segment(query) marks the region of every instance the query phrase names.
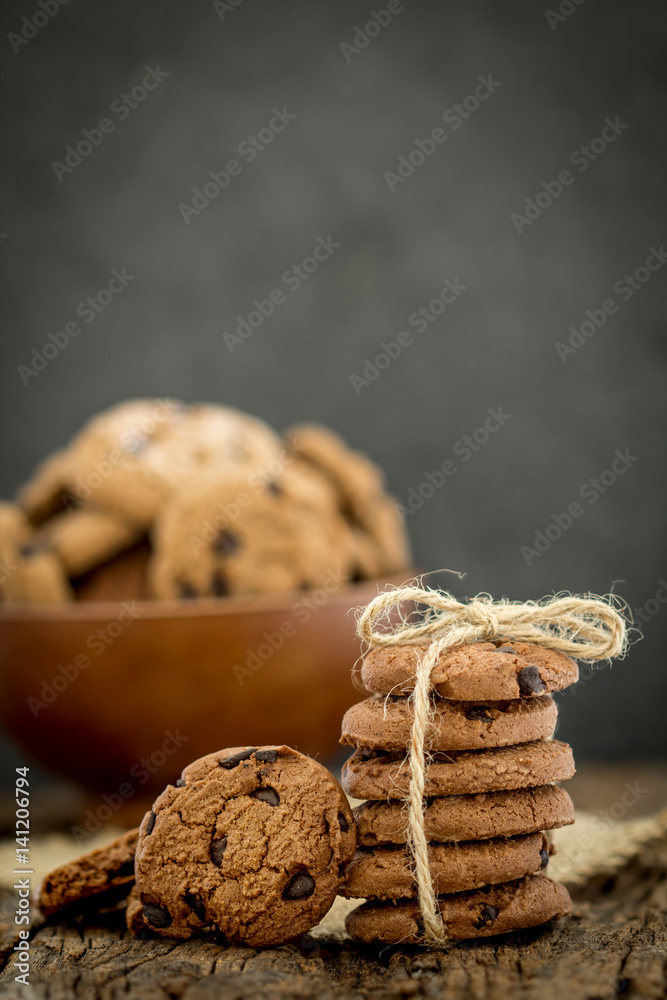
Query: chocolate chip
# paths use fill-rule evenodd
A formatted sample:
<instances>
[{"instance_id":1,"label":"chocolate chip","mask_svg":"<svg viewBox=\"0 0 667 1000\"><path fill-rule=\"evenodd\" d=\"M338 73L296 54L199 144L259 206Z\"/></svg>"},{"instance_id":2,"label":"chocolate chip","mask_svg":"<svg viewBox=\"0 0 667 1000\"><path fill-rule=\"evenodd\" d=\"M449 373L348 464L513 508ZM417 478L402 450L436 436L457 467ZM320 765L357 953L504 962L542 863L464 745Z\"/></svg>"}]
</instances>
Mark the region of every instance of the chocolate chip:
<instances>
[{"instance_id":1,"label":"chocolate chip","mask_svg":"<svg viewBox=\"0 0 667 1000\"><path fill-rule=\"evenodd\" d=\"M341 831L344 833L348 832L349 828L348 822L345 816L342 812L338 812L338 820Z\"/></svg>"},{"instance_id":2,"label":"chocolate chip","mask_svg":"<svg viewBox=\"0 0 667 1000\"><path fill-rule=\"evenodd\" d=\"M222 597L229 596L229 584L224 574L220 570L216 570L213 575L211 582L211 589L214 596Z\"/></svg>"},{"instance_id":3,"label":"chocolate chip","mask_svg":"<svg viewBox=\"0 0 667 1000\"><path fill-rule=\"evenodd\" d=\"M283 891L283 898L289 900L299 900L307 898L312 895L315 889L315 881L309 873L305 872L301 872L292 877L292 878Z\"/></svg>"},{"instance_id":4,"label":"chocolate chip","mask_svg":"<svg viewBox=\"0 0 667 1000\"><path fill-rule=\"evenodd\" d=\"M280 803L280 797L277 791L270 787L262 787L252 792L252 797L265 802L272 806L278 806Z\"/></svg>"},{"instance_id":5,"label":"chocolate chip","mask_svg":"<svg viewBox=\"0 0 667 1000\"><path fill-rule=\"evenodd\" d=\"M151 925L158 928L164 928L168 926L172 923L172 918L167 908L157 905L149 904L143 906L143 915L147 922Z\"/></svg>"},{"instance_id":6,"label":"chocolate chip","mask_svg":"<svg viewBox=\"0 0 667 1000\"><path fill-rule=\"evenodd\" d=\"M185 786L186 782L183 778L179 778L175 783L175 787L181 787Z\"/></svg>"},{"instance_id":7,"label":"chocolate chip","mask_svg":"<svg viewBox=\"0 0 667 1000\"><path fill-rule=\"evenodd\" d=\"M549 853L548 849L543 848L540 852L541 863L540 868L542 870L546 868L549 862Z\"/></svg>"},{"instance_id":8,"label":"chocolate chip","mask_svg":"<svg viewBox=\"0 0 667 1000\"><path fill-rule=\"evenodd\" d=\"M238 550L239 544L237 537L231 532L227 530L223 530L218 535L211 546L214 551L221 556L226 557Z\"/></svg>"},{"instance_id":9,"label":"chocolate chip","mask_svg":"<svg viewBox=\"0 0 667 1000\"><path fill-rule=\"evenodd\" d=\"M227 837L222 837L224 838L214 839L211 843L211 848L210 852L212 863L218 867L221 867L223 856L227 847Z\"/></svg>"},{"instance_id":10,"label":"chocolate chip","mask_svg":"<svg viewBox=\"0 0 667 1000\"><path fill-rule=\"evenodd\" d=\"M267 483L267 490L274 495L281 495L283 491L279 484L274 480L272 480Z\"/></svg>"},{"instance_id":11,"label":"chocolate chip","mask_svg":"<svg viewBox=\"0 0 667 1000\"><path fill-rule=\"evenodd\" d=\"M546 684L542 681L537 666L530 665L520 670L517 675L517 679L521 696L527 696L536 693L540 693L546 689Z\"/></svg>"},{"instance_id":12,"label":"chocolate chip","mask_svg":"<svg viewBox=\"0 0 667 1000\"><path fill-rule=\"evenodd\" d=\"M184 902L191 908L200 920L204 921L206 918L206 912L202 900L194 894L187 890L183 897Z\"/></svg>"},{"instance_id":13,"label":"chocolate chip","mask_svg":"<svg viewBox=\"0 0 667 1000\"><path fill-rule=\"evenodd\" d=\"M260 750L255 753L256 760L266 763L270 763L275 761L278 756L278 751L272 750Z\"/></svg>"},{"instance_id":14,"label":"chocolate chip","mask_svg":"<svg viewBox=\"0 0 667 1000\"><path fill-rule=\"evenodd\" d=\"M500 647L497 651L501 653L506 653L516 655L516 650L512 646L508 645Z\"/></svg>"},{"instance_id":15,"label":"chocolate chip","mask_svg":"<svg viewBox=\"0 0 667 1000\"><path fill-rule=\"evenodd\" d=\"M480 929L494 922L499 913L499 908L489 904L483 904L480 911L480 915L474 926L478 929Z\"/></svg>"},{"instance_id":16,"label":"chocolate chip","mask_svg":"<svg viewBox=\"0 0 667 1000\"><path fill-rule=\"evenodd\" d=\"M242 751L236 754L218 761L220 767L227 769L235 768L241 762L248 759L256 750L256 748L250 748L250 749Z\"/></svg>"},{"instance_id":17,"label":"chocolate chip","mask_svg":"<svg viewBox=\"0 0 667 1000\"><path fill-rule=\"evenodd\" d=\"M178 581L178 590L180 598L188 600L197 598L198 596L197 592L191 584L185 581Z\"/></svg>"},{"instance_id":18,"label":"chocolate chip","mask_svg":"<svg viewBox=\"0 0 667 1000\"><path fill-rule=\"evenodd\" d=\"M146 829L145 831L146 835L150 834L153 830L155 824L156 816L152 811L147 814L148 816L146 823Z\"/></svg>"},{"instance_id":19,"label":"chocolate chip","mask_svg":"<svg viewBox=\"0 0 667 1000\"><path fill-rule=\"evenodd\" d=\"M465 716L468 721L479 721L492 722L493 718L488 707L483 705L474 705L465 711Z\"/></svg>"}]
</instances>

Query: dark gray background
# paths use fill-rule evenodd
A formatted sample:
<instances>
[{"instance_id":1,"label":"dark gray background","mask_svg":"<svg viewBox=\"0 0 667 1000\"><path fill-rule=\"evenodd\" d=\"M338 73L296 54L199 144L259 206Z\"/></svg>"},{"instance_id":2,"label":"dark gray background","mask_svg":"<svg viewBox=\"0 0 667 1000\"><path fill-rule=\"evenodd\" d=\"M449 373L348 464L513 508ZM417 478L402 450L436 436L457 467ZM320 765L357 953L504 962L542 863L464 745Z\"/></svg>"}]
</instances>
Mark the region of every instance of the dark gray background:
<instances>
[{"instance_id":1,"label":"dark gray background","mask_svg":"<svg viewBox=\"0 0 667 1000\"><path fill-rule=\"evenodd\" d=\"M664 238L664 5L643 0L630 4L587 0L552 31L540 2L411 3L348 64L340 48L369 17L372 3L273 3L244 0L221 21L211 2L70 2L15 55L5 37L37 3L3 3L4 183L2 401L5 431L0 469L2 495L10 496L40 458L66 441L89 415L127 396L156 395L224 402L258 414L278 429L303 418L324 421L380 462L401 501L500 405L512 418L408 521L419 565L465 571L467 578L432 577L461 596L484 590L514 598L538 597L553 590L617 592L637 608L654 598L666 571L664 557L664 273L658 272L564 364L554 346L612 293L614 281L639 267ZM629 658L564 695L561 735L574 741L579 757L655 757L665 754L665 613L661 604ZM137 277L109 308L25 387L16 368L74 315L77 303L106 284L110 269L124 267ZM188 226L177 207L233 156L240 141L267 124L276 105L298 117ZM342 246L232 355L221 337L277 286L285 270L309 254L318 236L330 235ZM158 63L169 77L115 131L60 184L50 165L109 113L109 105ZM356 394L349 378L405 327L408 315L435 296L446 276L468 288L374 383ZM569 164L570 152L599 135L607 115L630 126L534 223L518 235L509 217ZM502 85L456 132L393 194L382 175L442 122L442 114L490 74ZM578 497L581 484L608 468L617 448L638 457L624 475L529 568L519 549Z\"/></svg>"}]
</instances>

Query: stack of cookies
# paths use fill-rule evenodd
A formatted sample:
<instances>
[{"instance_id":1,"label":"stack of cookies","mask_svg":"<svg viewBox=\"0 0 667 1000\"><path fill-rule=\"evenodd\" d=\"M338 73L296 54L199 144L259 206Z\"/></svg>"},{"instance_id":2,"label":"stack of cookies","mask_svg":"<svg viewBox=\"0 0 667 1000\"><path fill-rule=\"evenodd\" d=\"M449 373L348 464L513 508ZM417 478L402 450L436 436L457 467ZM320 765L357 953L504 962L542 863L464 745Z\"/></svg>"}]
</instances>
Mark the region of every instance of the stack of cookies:
<instances>
[{"instance_id":1,"label":"stack of cookies","mask_svg":"<svg viewBox=\"0 0 667 1000\"><path fill-rule=\"evenodd\" d=\"M410 557L406 534L394 501L385 491L382 472L365 456L351 450L334 432L314 424L298 425L280 436L261 420L231 408L207 404L187 406L173 399L127 401L93 418L66 447L47 458L19 492L16 503L0 503L0 603L57 603L72 600L177 599L294 591L378 577L407 569Z\"/></svg>"},{"instance_id":2,"label":"stack of cookies","mask_svg":"<svg viewBox=\"0 0 667 1000\"><path fill-rule=\"evenodd\" d=\"M545 832L575 822L571 797L554 783L572 777L575 769L569 745L552 739L558 711L550 693L565 688L578 680L578 665L567 656L532 644L497 640L462 646L442 651L431 674L433 718L429 728L424 813L431 876L447 938L460 939L487 936L534 926L571 911L568 891L542 874L548 863L551 848ZM343 786L349 795L365 801L355 809L359 848L348 870L342 896L368 900L349 914L346 925L351 936L363 942L423 943L424 933L411 854L408 848L408 792L411 774L407 758L413 720L411 694L414 688L416 664L429 647L423 643L372 649L363 661L359 677L370 698L351 707L344 717L341 743L357 748L343 769Z\"/></svg>"}]
</instances>

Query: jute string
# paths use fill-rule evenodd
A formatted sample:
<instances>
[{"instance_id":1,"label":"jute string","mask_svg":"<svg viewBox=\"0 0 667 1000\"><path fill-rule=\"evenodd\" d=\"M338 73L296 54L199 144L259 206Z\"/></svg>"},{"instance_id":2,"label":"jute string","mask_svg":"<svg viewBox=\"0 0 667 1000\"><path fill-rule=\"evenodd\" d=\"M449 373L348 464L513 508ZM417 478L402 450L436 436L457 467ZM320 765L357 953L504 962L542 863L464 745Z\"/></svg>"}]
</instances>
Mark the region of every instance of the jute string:
<instances>
[{"instance_id":1,"label":"jute string","mask_svg":"<svg viewBox=\"0 0 667 1000\"><path fill-rule=\"evenodd\" d=\"M428 641L426 653L417 659L414 691L412 695L413 715L408 761L410 769L407 842L413 861L426 942L433 946L443 946L447 941L445 927L438 909L435 888L430 870L424 818L424 791L428 765L427 754L428 737L434 711L430 696L432 671L443 652L458 646L500 638L537 644L585 661L605 660L625 656L628 643L626 621L615 605L622 609L622 602L613 597L559 595L536 602L493 601L489 595L481 594L466 603L460 603L448 592L414 586L405 586L381 593L361 610L357 622L358 636L372 648ZM402 612L401 605L408 603L426 605L420 621L414 622Z\"/></svg>"}]
</instances>

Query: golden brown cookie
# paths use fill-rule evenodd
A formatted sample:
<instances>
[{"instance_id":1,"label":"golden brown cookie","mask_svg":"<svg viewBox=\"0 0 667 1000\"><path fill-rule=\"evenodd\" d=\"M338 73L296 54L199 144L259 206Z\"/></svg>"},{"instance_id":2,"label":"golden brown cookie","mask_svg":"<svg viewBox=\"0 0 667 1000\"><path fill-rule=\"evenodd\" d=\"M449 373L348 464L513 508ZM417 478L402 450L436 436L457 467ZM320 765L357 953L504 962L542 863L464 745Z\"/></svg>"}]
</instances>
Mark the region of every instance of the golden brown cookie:
<instances>
[{"instance_id":1,"label":"golden brown cookie","mask_svg":"<svg viewBox=\"0 0 667 1000\"><path fill-rule=\"evenodd\" d=\"M543 875L530 875L518 880L438 898L438 906L448 937L453 940L485 937L533 927L570 913L573 907L567 889ZM370 900L351 912L346 919L346 929L354 940L366 943L401 944L424 944L424 928L418 904L415 900L390 900L385 902Z\"/></svg>"},{"instance_id":2,"label":"golden brown cookie","mask_svg":"<svg viewBox=\"0 0 667 1000\"><path fill-rule=\"evenodd\" d=\"M352 525L362 529L373 545L366 547L365 560L369 559L368 550L372 551L379 567L378 573L395 573L409 567L411 557L407 534L395 501L384 492L384 478L381 470L364 455L349 448L338 434L323 426L316 424L301 424L288 429L285 435L288 445L293 452L328 477L337 495L340 508Z\"/></svg>"},{"instance_id":3,"label":"golden brown cookie","mask_svg":"<svg viewBox=\"0 0 667 1000\"><path fill-rule=\"evenodd\" d=\"M562 827L574 823L574 808L570 796L561 788L549 784L536 787L474 794L437 797L427 801L424 816L426 837L430 841L442 842L483 840L498 837L509 837ZM408 823L406 802L378 802L368 801L354 809L360 847L373 847L385 844L406 844Z\"/></svg>"},{"instance_id":4,"label":"golden brown cookie","mask_svg":"<svg viewBox=\"0 0 667 1000\"><path fill-rule=\"evenodd\" d=\"M142 529L148 528L163 503L177 487L186 485L207 472L249 475L262 469L280 455L282 450L280 439L261 421L233 409L210 405L187 406L172 400L134 400L122 404L92 419L70 445L71 463L78 476L77 483L91 489L91 501Z\"/></svg>"},{"instance_id":5,"label":"golden brown cookie","mask_svg":"<svg viewBox=\"0 0 667 1000\"><path fill-rule=\"evenodd\" d=\"M428 845L429 868L436 893L441 894L468 890L491 884L513 880L545 868L549 859L548 843L544 834L539 832L521 836L456 843L438 843ZM410 853L406 847L393 845L368 849L359 849L350 864L340 894L348 898L398 899L416 897L417 887Z\"/></svg>"},{"instance_id":6,"label":"golden brown cookie","mask_svg":"<svg viewBox=\"0 0 667 1000\"><path fill-rule=\"evenodd\" d=\"M433 750L475 749L516 744L550 737L555 729L557 714L556 704L549 695L537 698L495 702L457 702L436 698L428 738L428 747ZM390 696L373 696L347 710L343 718L341 744L370 749L394 750L409 748L413 718L412 704L409 699Z\"/></svg>"},{"instance_id":7,"label":"golden brown cookie","mask_svg":"<svg viewBox=\"0 0 667 1000\"><path fill-rule=\"evenodd\" d=\"M0 600L10 604L35 603L60 603L71 599L72 595L63 566L56 553L42 546L36 539L23 511L14 504L0 502Z\"/></svg>"},{"instance_id":8,"label":"golden brown cookie","mask_svg":"<svg viewBox=\"0 0 667 1000\"><path fill-rule=\"evenodd\" d=\"M128 894L134 883L134 860L139 831L134 829L117 838L108 845L93 851L52 871L45 879L41 887L38 902L41 909L47 916L89 900L94 897L102 903Z\"/></svg>"},{"instance_id":9,"label":"golden brown cookie","mask_svg":"<svg viewBox=\"0 0 667 1000\"><path fill-rule=\"evenodd\" d=\"M51 549L56 552L69 576L76 578L108 560L119 552L136 544L141 536L139 530L120 518L108 512L82 506L57 514L46 521L36 533L35 542L38 546Z\"/></svg>"},{"instance_id":10,"label":"golden brown cookie","mask_svg":"<svg viewBox=\"0 0 667 1000\"><path fill-rule=\"evenodd\" d=\"M543 694L564 689L579 680L577 663L566 655L533 644L499 640L456 647L440 654L431 674L431 685L442 697L461 701L483 700L498 701L523 697L537 697ZM416 665L429 648L427 643L373 649L364 658L360 672L362 684L370 692L400 695L413 692Z\"/></svg>"},{"instance_id":11,"label":"golden brown cookie","mask_svg":"<svg viewBox=\"0 0 667 1000\"><path fill-rule=\"evenodd\" d=\"M340 583L349 577L349 563L345 562L344 528L326 487L307 470L299 469L296 464L285 468L281 475L260 492L251 488L247 480L213 476L189 489L176 492L158 516L152 536L154 553L149 570L149 584L155 597L167 598L289 592L320 586L332 579Z\"/></svg>"},{"instance_id":12,"label":"golden brown cookie","mask_svg":"<svg viewBox=\"0 0 667 1000\"><path fill-rule=\"evenodd\" d=\"M324 766L283 745L258 748L235 748L208 755L186 767L176 785L166 787L142 822L136 856L136 877L144 925L164 937L183 938L214 924L229 940L254 946L276 945L308 932L329 909L343 880L345 867L355 853L356 835L353 817L342 789ZM136 911L127 915L135 927L139 921Z\"/></svg>"},{"instance_id":13,"label":"golden brown cookie","mask_svg":"<svg viewBox=\"0 0 667 1000\"><path fill-rule=\"evenodd\" d=\"M39 525L49 516L63 509L68 493L68 485L71 480L70 456L68 450L64 449L51 455L38 465L29 481L21 487L17 494L17 502L24 511L32 524Z\"/></svg>"},{"instance_id":14,"label":"golden brown cookie","mask_svg":"<svg viewBox=\"0 0 667 1000\"><path fill-rule=\"evenodd\" d=\"M574 775L575 769L571 748L564 742L553 740L540 740L517 745L479 750L452 751L432 754L426 776L425 795L429 797L459 795L529 787L567 779ZM361 749L356 751L343 767L342 784L348 794L357 798L384 801L404 798L408 793L410 772L404 752L369 751Z\"/></svg>"}]
</instances>

